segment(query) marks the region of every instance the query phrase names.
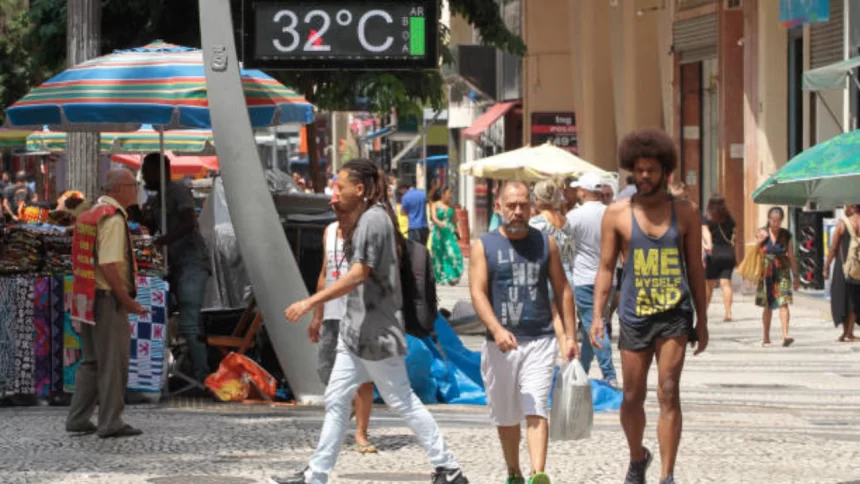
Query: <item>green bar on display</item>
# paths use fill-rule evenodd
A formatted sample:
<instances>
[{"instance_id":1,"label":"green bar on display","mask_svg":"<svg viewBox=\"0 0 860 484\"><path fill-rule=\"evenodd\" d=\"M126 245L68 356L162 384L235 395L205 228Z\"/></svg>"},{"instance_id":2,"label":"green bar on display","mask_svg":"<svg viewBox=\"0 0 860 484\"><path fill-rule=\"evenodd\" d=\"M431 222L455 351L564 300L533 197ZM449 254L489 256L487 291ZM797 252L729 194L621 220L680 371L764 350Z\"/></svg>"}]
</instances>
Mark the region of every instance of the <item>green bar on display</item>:
<instances>
[{"instance_id":1,"label":"green bar on display","mask_svg":"<svg viewBox=\"0 0 860 484\"><path fill-rule=\"evenodd\" d=\"M426 54L425 35L425 17L410 17L410 56L423 56Z\"/></svg>"}]
</instances>

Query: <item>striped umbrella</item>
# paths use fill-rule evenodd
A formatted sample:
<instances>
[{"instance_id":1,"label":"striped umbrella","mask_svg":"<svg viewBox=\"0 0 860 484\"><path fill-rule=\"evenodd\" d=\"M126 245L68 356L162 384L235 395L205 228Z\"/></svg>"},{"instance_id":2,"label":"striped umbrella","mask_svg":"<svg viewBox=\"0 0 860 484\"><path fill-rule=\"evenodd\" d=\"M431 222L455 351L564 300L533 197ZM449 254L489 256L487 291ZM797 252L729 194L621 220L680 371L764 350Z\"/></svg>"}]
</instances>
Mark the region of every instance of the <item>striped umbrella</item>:
<instances>
[{"instance_id":1,"label":"striped umbrella","mask_svg":"<svg viewBox=\"0 0 860 484\"><path fill-rule=\"evenodd\" d=\"M71 67L37 87L7 109L7 124L11 127L33 127L40 130L44 124L58 131L133 131L145 124L156 126L160 130L211 128L202 51L157 41L144 47L119 51ZM259 70L241 69L242 79L252 125L258 127L295 123L306 124L313 120L313 107L298 94Z\"/></svg>"},{"instance_id":2,"label":"striped umbrella","mask_svg":"<svg viewBox=\"0 0 860 484\"><path fill-rule=\"evenodd\" d=\"M0 150L5 149L11 149L24 147L27 137L30 133L30 131L22 130L15 130L0 128Z\"/></svg>"},{"instance_id":3,"label":"striped umbrella","mask_svg":"<svg viewBox=\"0 0 860 484\"><path fill-rule=\"evenodd\" d=\"M100 151L107 153L143 153L156 152L160 150L159 132L149 125L144 125L140 130L132 132L106 132L100 133ZM178 153L209 154L214 153L214 140L211 130L177 130L164 133L164 150ZM40 151L61 152L66 150L66 133L47 130L35 131L26 138L27 149L31 151Z\"/></svg>"}]
</instances>

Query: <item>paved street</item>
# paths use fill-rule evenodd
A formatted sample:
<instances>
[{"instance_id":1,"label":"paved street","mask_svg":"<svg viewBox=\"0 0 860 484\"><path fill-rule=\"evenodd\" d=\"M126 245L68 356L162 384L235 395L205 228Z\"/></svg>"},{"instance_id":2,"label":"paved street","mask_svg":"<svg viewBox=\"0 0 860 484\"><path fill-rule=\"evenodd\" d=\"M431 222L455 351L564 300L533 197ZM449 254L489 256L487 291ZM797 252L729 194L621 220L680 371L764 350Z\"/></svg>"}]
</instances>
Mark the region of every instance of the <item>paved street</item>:
<instances>
[{"instance_id":1,"label":"paved street","mask_svg":"<svg viewBox=\"0 0 860 484\"><path fill-rule=\"evenodd\" d=\"M823 300L799 296L793 309L793 348L760 348L759 312L753 307L751 295L736 300L735 322L722 323L722 305L717 294L712 309L711 346L706 354L688 360L682 391L685 415L685 430L676 473L677 482L800 483L860 483L860 344L834 344L837 333L827 320L828 306ZM141 438L105 441L94 436L71 438L63 433L64 408L0 408L0 483L92 483L223 484L264 482L268 474L302 468L317 440L322 414L321 408L273 407L261 405L198 405L180 399L161 406L134 406L128 410L128 422L147 431ZM330 483L429 482L429 470L420 448L413 443L408 428L381 407L371 423L372 440L382 450L379 455L361 456L352 451L350 437ZM625 443L616 412L596 414L593 438L574 444L551 444L548 470L556 483L622 482L627 460ZM486 426L485 407L439 406L432 409L442 425L450 444L473 483L504 483L504 468L494 430ZM655 430L657 404L652 390L647 405L649 422L645 441L657 453ZM450 307L455 299L467 297L466 287L440 289L443 305ZM656 460L648 482L657 482L660 462ZM466 344L478 348L481 337L469 337ZM779 341L779 329L774 327L774 341ZM657 377L652 373L651 389Z\"/></svg>"}]
</instances>

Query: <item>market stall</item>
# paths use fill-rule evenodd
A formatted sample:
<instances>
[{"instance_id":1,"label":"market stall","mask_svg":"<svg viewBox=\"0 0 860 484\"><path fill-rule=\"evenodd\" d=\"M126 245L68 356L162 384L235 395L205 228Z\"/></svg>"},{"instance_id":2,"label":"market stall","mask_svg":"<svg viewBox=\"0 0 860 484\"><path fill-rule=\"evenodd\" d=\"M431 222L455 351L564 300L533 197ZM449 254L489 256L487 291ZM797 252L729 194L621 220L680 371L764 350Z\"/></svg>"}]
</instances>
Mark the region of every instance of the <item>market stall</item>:
<instances>
[{"instance_id":1,"label":"market stall","mask_svg":"<svg viewBox=\"0 0 860 484\"><path fill-rule=\"evenodd\" d=\"M70 320L72 287L71 266L72 237L66 227L44 224L25 224L6 227L1 234L0 253L0 397L34 397L58 402L74 391L75 373L83 358L79 324ZM150 311L146 316L129 316L132 333L128 390L136 392L158 394L163 386L166 348L168 286L163 277L163 262L158 251L153 248L150 237L136 224L130 224L133 245L139 268L137 280L138 290L137 300Z\"/></svg>"}]
</instances>

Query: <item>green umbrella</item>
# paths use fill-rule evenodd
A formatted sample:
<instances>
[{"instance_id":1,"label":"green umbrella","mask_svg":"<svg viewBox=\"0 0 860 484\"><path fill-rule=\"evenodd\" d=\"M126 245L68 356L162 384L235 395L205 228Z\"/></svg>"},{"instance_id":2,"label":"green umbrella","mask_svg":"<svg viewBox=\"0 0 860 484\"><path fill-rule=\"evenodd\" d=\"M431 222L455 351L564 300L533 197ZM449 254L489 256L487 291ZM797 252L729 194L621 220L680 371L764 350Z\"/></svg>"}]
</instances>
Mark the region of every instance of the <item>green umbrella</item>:
<instances>
[{"instance_id":1,"label":"green umbrella","mask_svg":"<svg viewBox=\"0 0 860 484\"><path fill-rule=\"evenodd\" d=\"M860 201L860 129L830 139L814 146L797 155L771 176L751 195L755 203L803 206L809 203L816 203L822 206L837 206Z\"/></svg>"},{"instance_id":2,"label":"green umbrella","mask_svg":"<svg viewBox=\"0 0 860 484\"><path fill-rule=\"evenodd\" d=\"M2 128L0 128L0 149L7 149L22 148L25 146L27 137L30 133L30 131L17 130L13 130Z\"/></svg>"},{"instance_id":3,"label":"green umbrella","mask_svg":"<svg viewBox=\"0 0 860 484\"><path fill-rule=\"evenodd\" d=\"M160 148L159 133L150 126L144 125L140 130L132 132L100 132L100 151L107 153L137 153L158 152ZM164 132L164 149L181 154L187 153L200 154L214 154L214 142L211 130L177 130ZM61 152L66 150L66 133L44 130L35 132L26 137L28 150L41 151Z\"/></svg>"}]
</instances>

